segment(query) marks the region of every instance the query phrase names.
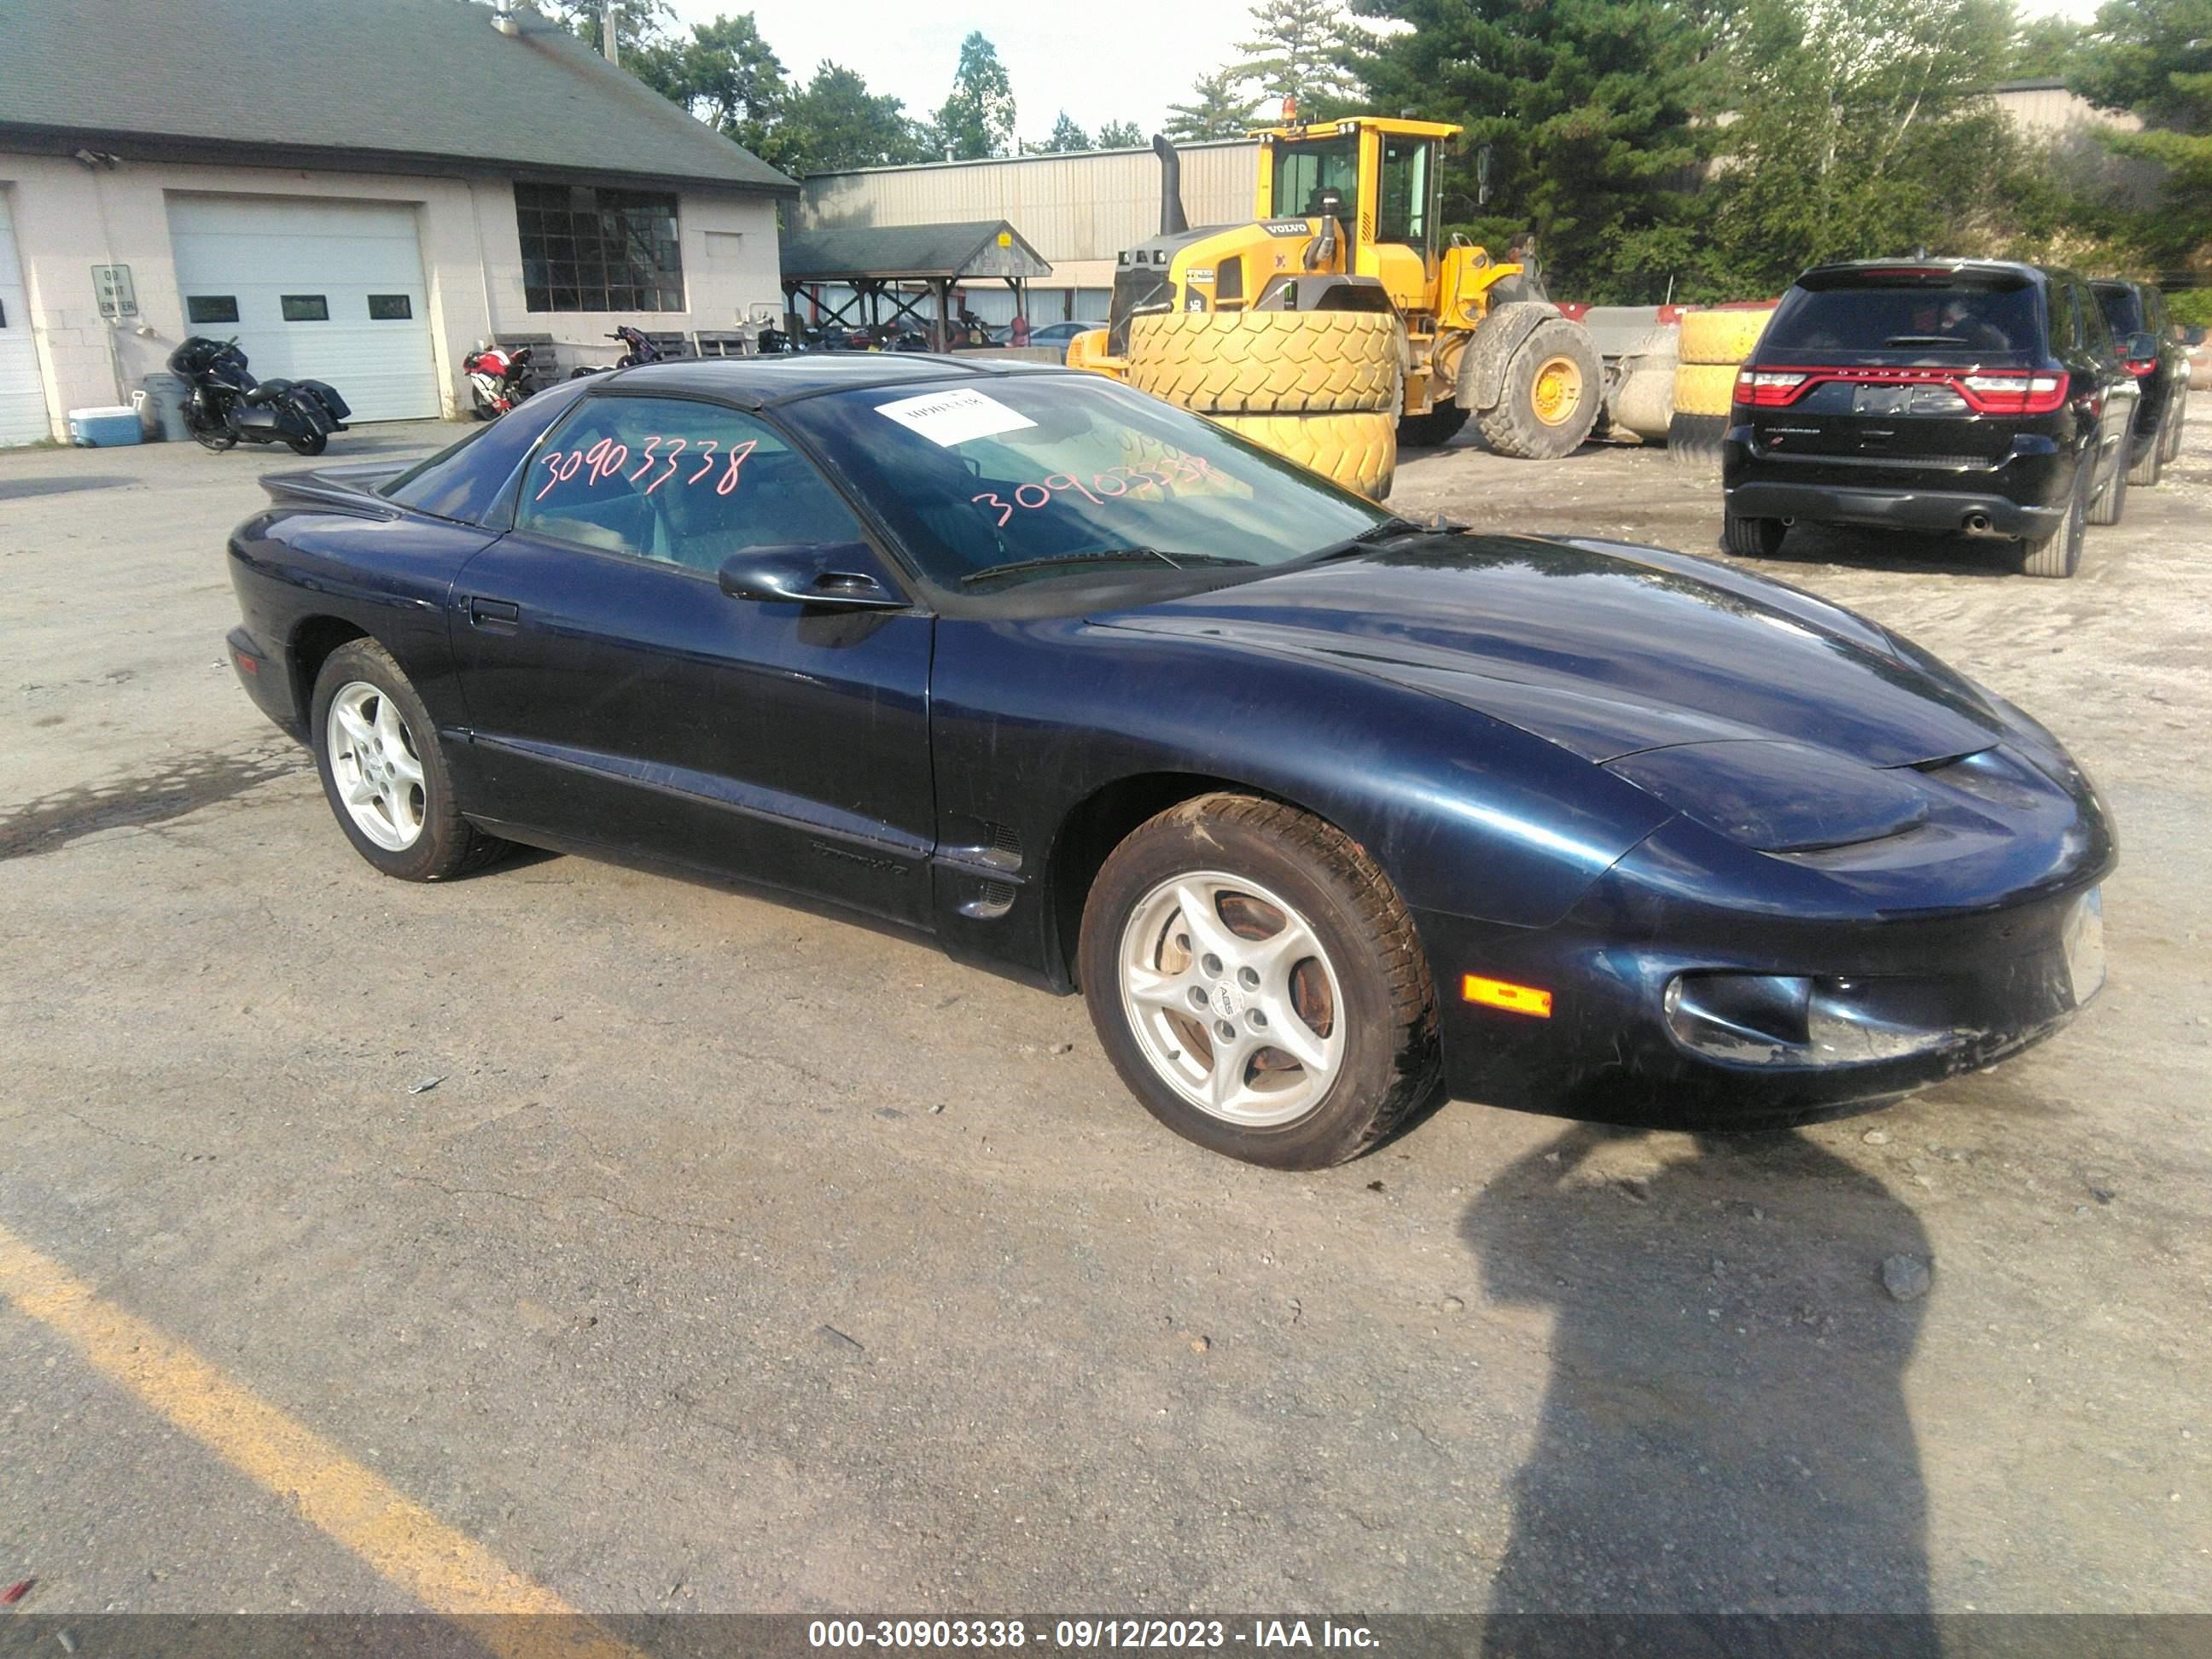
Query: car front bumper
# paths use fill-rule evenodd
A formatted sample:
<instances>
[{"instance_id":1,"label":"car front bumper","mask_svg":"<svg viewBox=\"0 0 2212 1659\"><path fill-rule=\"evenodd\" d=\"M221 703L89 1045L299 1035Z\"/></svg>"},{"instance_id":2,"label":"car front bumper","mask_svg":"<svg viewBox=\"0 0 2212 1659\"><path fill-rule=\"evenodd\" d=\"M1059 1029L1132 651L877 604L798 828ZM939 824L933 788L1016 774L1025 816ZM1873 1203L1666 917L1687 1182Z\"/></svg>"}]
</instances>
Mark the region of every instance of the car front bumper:
<instances>
[{"instance_id":1,"label":"car front bumper","mask_svg":"<svg viewBox=\"0 0 2212 1659\"><path fill-rule=\"evenodd\" d=\"M1518 930L1430 913L1415 917L1435 969L1447 1089L1455 1098L1606 1122L1677 1129L1778 1127L1877 1106L1954 1075L1985 1067L2053 1034L2102 986L2101 908L2091 871L2073 884L1991 912L1846 923L1692 910L1673 935L1625 928L1617 895L1599 890L1557 927ZM1774 982L1806 982L1840 1021L1844 1047L1802 1048L1715 1030L1670 1003L1669 988ZM1468 974L1550 994L1541 1012L1468 998Z\"/></svg>"}]
</instances>

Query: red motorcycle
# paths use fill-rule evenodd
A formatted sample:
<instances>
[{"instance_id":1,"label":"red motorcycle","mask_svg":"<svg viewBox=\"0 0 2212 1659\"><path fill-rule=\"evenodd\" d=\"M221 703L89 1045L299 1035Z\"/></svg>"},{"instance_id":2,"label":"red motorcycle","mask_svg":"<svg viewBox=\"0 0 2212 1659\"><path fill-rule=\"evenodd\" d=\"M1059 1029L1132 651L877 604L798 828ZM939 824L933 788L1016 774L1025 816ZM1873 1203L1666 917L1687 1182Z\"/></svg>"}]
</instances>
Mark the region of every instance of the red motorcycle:
<instances>
[{"instance_id":1,"label":"red motorcycle","mask_svg":"<svg viewBox=\"0 0 2212 1659\"><path fill-rule=\"evenodd\" d=\"M532 364L532 348L526 345L510 349L479 341L474 352L465 361L463 368L471 388L475 416L479 420L493 420L526 399L538 389Z\"/></svg>"}]
</instances>

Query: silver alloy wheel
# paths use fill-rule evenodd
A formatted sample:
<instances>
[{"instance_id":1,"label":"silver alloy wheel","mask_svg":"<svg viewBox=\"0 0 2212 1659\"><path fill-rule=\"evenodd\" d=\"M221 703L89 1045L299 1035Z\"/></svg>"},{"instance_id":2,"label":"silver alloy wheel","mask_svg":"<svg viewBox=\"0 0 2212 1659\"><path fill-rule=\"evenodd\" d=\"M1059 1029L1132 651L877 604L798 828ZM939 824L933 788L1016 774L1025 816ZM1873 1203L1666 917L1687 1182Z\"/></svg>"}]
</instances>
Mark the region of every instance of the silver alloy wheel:
<instances>
[{"instance_id":1,"label":"silver alloy wheel","mask_svg":"<svg viewBox=\"0 0 2212 1659\"><path fill-rule=\"evenodd\" d=\"M1243 1127L1269 1127L1297 1119L1322 1103L1341 1068L1346 1046L1341 988L1317 933L1299 913L1273 893L1245 878L1218 871L1196 871L1159 883L1133 908L1123 929L1118 956L1122 1008L1142 1051L1157 1073L1193 1105L1215 1117Z\"/></svg>"},{"instance_id":2,"label":"silver alloy wheel","mask_svg":"<svg viewBox=\"0 0 2212 1659\"><path fill-rule=\"evenodd\" d=\"M412 847L422 833L425 809L424 770L416 745L394 702L379 686L355 680L341 686L330 704L325 739L331 775L351 820L371 842L386 851L402 852Z\"/></svg>"}]
</instances>

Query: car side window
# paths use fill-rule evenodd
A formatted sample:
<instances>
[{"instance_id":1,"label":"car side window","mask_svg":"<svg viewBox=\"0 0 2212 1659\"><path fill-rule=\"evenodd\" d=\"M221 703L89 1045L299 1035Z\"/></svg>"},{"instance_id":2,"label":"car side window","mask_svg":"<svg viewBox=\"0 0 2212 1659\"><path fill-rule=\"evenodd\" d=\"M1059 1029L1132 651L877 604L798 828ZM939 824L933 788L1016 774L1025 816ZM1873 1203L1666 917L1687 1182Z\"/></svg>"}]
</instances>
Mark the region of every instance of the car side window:
<instances>
[{"instance_id":1,"label":"car side window","mask_svg":"<svg viewBox=\"0 0 2212 1659\"><path fill-rule=\"evenodd\" d=\"M2117 349L2101 307L2077 287L2076 295L2081 299L2081 312L2083 343L2091 350L2101 356L2109 356L2116 355Z\"/></svg>"},{"instance_id":2,"label":"car side window","mask_svg":"<svg viewBox=\"0 0 2212 1659\"><path fill-rule=\"evenodd\" d=\"M521 488L515 527L547 538L711 574L735 552L762 545L849 542L863 538L857 519L812 464L768 422L720 405L681 399L604 395L587 398L534 458Z\"/></svg>"}]
</instances>

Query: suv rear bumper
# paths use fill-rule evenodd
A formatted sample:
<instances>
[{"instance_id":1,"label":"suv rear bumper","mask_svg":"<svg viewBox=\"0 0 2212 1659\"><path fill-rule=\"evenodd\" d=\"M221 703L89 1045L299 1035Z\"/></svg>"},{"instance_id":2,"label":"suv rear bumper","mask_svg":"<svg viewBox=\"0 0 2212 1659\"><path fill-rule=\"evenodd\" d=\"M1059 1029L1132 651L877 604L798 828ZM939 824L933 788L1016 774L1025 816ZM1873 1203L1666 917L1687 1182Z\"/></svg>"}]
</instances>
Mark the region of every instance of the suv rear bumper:
<instances>
[{"instance_id":1,"label":"suv rear bumper","mask_svg":"<svg viewBox=\"0 0 2212 1659\"><path fill-rule=\"evenodd\" d=\"M2066 507L2027 506L1997 493L1747 481L1725 489L1726 512L1735 517L1856 524L1919 532L1984 533L2039 540L2063 527Z\"/></svg>"}]
</instances>

